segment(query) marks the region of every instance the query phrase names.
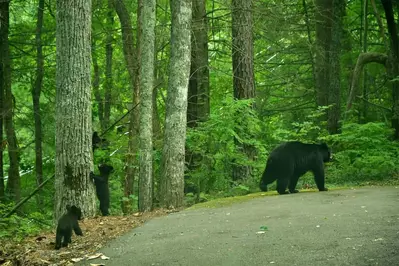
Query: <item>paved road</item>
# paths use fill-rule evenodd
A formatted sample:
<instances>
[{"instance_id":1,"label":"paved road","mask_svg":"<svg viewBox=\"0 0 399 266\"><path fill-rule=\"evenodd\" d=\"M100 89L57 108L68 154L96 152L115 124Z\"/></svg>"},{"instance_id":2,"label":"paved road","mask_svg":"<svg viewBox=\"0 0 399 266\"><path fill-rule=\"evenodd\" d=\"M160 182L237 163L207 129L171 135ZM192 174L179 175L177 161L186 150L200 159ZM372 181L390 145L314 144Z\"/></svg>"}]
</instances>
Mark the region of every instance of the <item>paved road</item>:
<instances>
[{"instance_id":1,"label":"paved road","mask_svg":"<svg viewBox=\"0 0 399 266\"><path fill-rule=\"evenodd\" d=\"M305 265L382 265L386 266L399 265L399 188L389 187L381 188L377 187L352 190L345 190L264 197L222 208L189 210L154 219L144 225L113 241L99 251L110 257L108 261L94 260L90 263L103 263L107 265L193 265L197 266L206 265ZM264 233L259 233L261 226L266 226L268 230ZM86 262L80 265L90 265Z\"/></svg>"}]
</instances>

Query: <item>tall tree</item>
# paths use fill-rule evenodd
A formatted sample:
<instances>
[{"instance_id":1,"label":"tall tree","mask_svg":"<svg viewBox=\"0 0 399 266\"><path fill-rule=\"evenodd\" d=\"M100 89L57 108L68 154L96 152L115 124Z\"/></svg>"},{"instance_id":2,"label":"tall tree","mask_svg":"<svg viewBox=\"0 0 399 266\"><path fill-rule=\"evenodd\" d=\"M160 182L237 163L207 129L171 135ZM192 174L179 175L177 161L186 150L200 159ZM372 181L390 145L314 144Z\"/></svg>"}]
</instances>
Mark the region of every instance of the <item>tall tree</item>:
<instances>
[{"instance_id":1,"label":"tall tree","mask_svg":"<svg viewBox=\"0 0 399 266\"><path fill-rule=\"evenodd\" d=\"M112 99L113 75L112 67L113 55L113 27L114 21L113 4L112 6L113 0L108 0L107 9L106 30L107 28L106 37L106 48L105 46L106 54L105 80L104 106L104 114L103 121L100 120L103 132L108 128L110 122Z\"/></svg>"},{"instance_id":2,"label":"tall tree","mask_svg":"<svg viewBox=\"0 0 399 266\"><path fill-rule=\"evenodd\" d=\"M44 0L39 0L37 11L36 38L36 77L32 91L33 109L34 113L35 127L35 159L36 181L39 186L43 181L43 169L42 146L42 126L40 104L40 97L42 86L44 74L44 59L43 55L42 32L43 23L44 7ZM40 196L38 193L37 199L39 207L41 207L42 203Z\"/></svg>"},{"instance_id":3,"label":"tall tree","mask_svg":"<svg viewBox=\"0 0 399 266\"><path fill-rule=\"evenodd\" d=\"M391 80L390 84L392 93L392 102L393 100L392 109L392 127L395 129L394 138L399 141L399 79L399 34L397 26L395 22L395 18L393 4L394 1L390 0L381 0L382 6L383 4L386 19L389 36L390 41L389 42L390 48L388 52L387 71L388 75Z\"/></svg>"},{"instance_id":4,"label":"tall tree","mask_svg":"<svg viewBox=\"0 0 399 266\"><path fill-rule=\"evenodd\" d=\"M172 17L171 44L171 53L169 65L169 70L168 91L166 103L166 116L161 167L161 175L160 198L161 206L169 208L178 208L182 206L184 193L184 165L186 129L187 93L187 88L189 80L190 69L191 43L191 25L192 5L191 0L171 0L170 2Z\"/></svg>"},{"instance_id":5,"label":"tall tree","mask_svg":"<svg viewBox=\"0 0 399 266\"><path fill-rule=\"evenodd\" d=\"M141 57L141 72L140 79L141 83L140 88L140 161L139 184L139 211L150 211L152 208L152 193L153 177L152 179L153 169L152 167L153 163L152 154L153 150L152 137L152 105L153 101L152 96L153 91L154 69L155 27L155 20L156 0L146 0L143 5L141 19Z\"/></svg>"},{"instance_id":6,"label":"tall tree","mask_svg":"<svg viewBox=\"0 0 399 266\"><path fill-rule=\"evenodd\" d=\"M91 141L92 133L91 106L91 0L76 0L72 2L67 0L58 0L56 6L57 10L56 23L56 46L57 50L56 59L56 144L55 181L55 218L58 219L65 211L66 204L76 205L81 208L84 216L90 216L95 214L95 199L94 186L89 174L93 170L92 159L92 145Z\"/></svg>"},{"instance_id":7,"label":"tall tree","mask_svg":"<svg viewBox=\"0 0 399 266\"><path fill-rule=\"evenodd\" d=\"M253 4L252 0L232 0L232 45L233 79L234 99L238 100L245 99L250 99L255 97L254 71L253 40L253 25L252 10ZM251 167L237 162L233 166L233 180L246 179L251 176ZM235 141L237 150L246 155L248 159L253 159L254 150L251 146L239 143L237 139Z\"/></svg>"},{"instance_id":8,"label":"tall tree","mask_svg":"<svg viewBox=\"0 0 399 266\"><path fill-rule=\"evenodd\" d=\"M315 0L315 7L316 31L315 71L316 83L316 102L318 106L324 106L333 105L327 112L327 124L327 128L330 134L338 133L339 129L340 109L340 61L342 24L342 20L345 10L345 1L341 0L323 1L325 0Z\"/></svg>"},{"instance_id":9,"label":"tall tree","mask_svg":"<svg viewBox=\"0 0 399 266\"><path fill-rule=\"evenodd\" d=\"M192 0L192 24L191 55L191 64L189 85L188 92L187 124L189 126L195 126L197 121L205 121L210 111L209 98L209 78L208 55L208 33L206 9L206 0Z\"/></svg>"},{"instance_id":10,"label":"tall tree","mask_svg":"<svg viewBox=\"0 0 399 266\"><path fill-rule=\"evenodd\" d=\"M0 1L0 17L1 21L0 26L0 61L1 85L4 92L4 103L3 110L8 149L9 161L10 165L8 171L8 179L6 193L16 202L20 201L21 194L19 168L19 150L13 120L13 97L11 89L11 61L8 36L9 36L9 1Z\"/></svg>"},{"instance_id":11,"label":"tall tree","mask_svg":"<svg viewBox=\"0 0 399 266\"><path fill-rule=\"evenodd\" d=\"M129 13L123 0L115 0L114 3L116 12L119 18L121 25L123 47L123 51L127 69L128 71L130 84L132 89L132 96L133 106L137 106L139 102L139 82L138 75L139 67L137 53L134 46L134 38L131 20ZM136 168L138 164L136 155L138 150L139 120L139 113L135 110L131 111L130 115L129 132L128 152L126 156L126 162L125 166L126 170L126 174L124 180L124 196L129 199L134 192L134 181L136 173ZM131 201L123 201L123 209L124 213L131 211Z\"/></svg>"},{"instance_id":12,"label":"tall tree","mask_svg":"<svg viewBox=\"0 0 399 266\"><path fill-rule=\"evenodd\" d=\"M208 33L206 7L206 0L192 0L192 26L191 49L191 60L190 77L188 89L187 125L189 127L196 127L198 121L204 121L207 119L210 112L209 83L208 48ZM186 148L186 158L187 166L190 170L196 168L200 163L200 157ZM199 193L196 193L197 197L196 200L199 201Z\"/></svg>"},{"instance_id":13,"label":"tall tree","mask_svg":"<svg viewBox=\"0 0 399 266\"><path fill-rule=\"evenodd\" d=\"M4 201L5 192L4 173L4 169L3 152L6 146L6 142L3 138L4 112L4 92L3 73L3 69L2 56L0 53L0 202ZM3 42L0 35L0 46ZM0 32L2 31L2 27L0 24ZM0 49L2 49L1 45Z\"/></svg>"},{"instance_id":14,"label":"tall tree","mask_svg":"<svg viewBox=\"0 0 399 266\"><path fill-rule=\"evenodd\" d=\"M331 39L331 24L333 19L332 16L333 1L315 0L315 18L316 22L315 57L316 85L315 83L316 93L316 102L318 106L328 106L328 86L329 68L328 66L329 62L329 58L328 53L330 49Z\"/></svg>"},{"instance_id":15,"label":"tall tree","mask_svg":"<svg viewBox=\"0 0 399 266\"><path fill-rule=\"evenodd\" d=\"M329 77L329 82L326 84L328 88L328 104L332 104L332 107L328 110L327 129L330 134L337 134L340 128L339 123L341 112L341 68L340 64L341 46L341 38L343 30L343 18L345 11L345 0L333 0L332 14L331 37L330 51L327 51L329 56L328 59Z\"/></svg>"}]
</instances>

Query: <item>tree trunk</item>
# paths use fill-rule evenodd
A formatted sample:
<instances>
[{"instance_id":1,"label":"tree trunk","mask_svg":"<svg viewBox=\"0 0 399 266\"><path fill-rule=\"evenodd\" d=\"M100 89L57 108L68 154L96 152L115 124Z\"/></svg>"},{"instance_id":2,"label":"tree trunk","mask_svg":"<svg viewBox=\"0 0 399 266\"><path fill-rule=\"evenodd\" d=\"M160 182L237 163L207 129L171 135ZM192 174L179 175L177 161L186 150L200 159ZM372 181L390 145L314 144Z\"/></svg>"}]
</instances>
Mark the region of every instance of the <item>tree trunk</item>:
<instances>
[{"instance_id":1,"label":"tree trunk","mask_svg":"<svg viewBox=\"0 0 399 266\"><path fill-rule=\"evenodd\" d=\"M114 21L113 17L112 0L108 0L108 4L107 7L108 9L106 23L107 34L106 39L106 48L105 46L106 54L106 58L105 81L104 105L104 119L102 125L102 129L103 133L109 126L110 122L112 98L113 76L112 71L113 49L112 45L113 41L113 27Z\"/></svg>"},{"instance_id":2,"label":"tree trunk","mask_svg":"<svg viewBox=\"0 0 399 266\"><path fill-rule=\"evenodd\" d=\"M341 74L340 76L341 68L340 64L341 46L341 38L343 30L342 26L344 13L345 13L345 0L333 0L333 18L331 30L331 38L330 51L326 51L329 53L328 62L329 71L328 96L328 103L333 105L328 111L327 129L330 134L335 134L339 133L340 126L339 123L341 111Z\"/></svg>"},{"instance_id":3,"label":"tree trunk","mask_svg":"<svg viewBox=\"0 0 399 266\"><path fill-rule=\"evenodd\" d=\"M308 42L309 48L309 55L311 63L312 69L313 79L314 83L316 81L315 72L315 65L314 56L313 52L311 48L313 44L312 37L311 27L310 22L308 8L306 1L307 0L302 0L302 5L304 9L305 22L307 31Z\"/></svg>"},{"instance_id":4,"label":"tree trunk","mask_svg":"<svg viewBox=\"0 0 399 266\"><path fill-rule=\"evenodd\" d=\"M387 70L388 76L391 80L390 84L392 92L392 98L393 103L392 108L392 126L395 130L394 137L395 140L399 140L399 82L398 78L399 74L399 40L397 27L394 19L393 6L393 1L389 0L381 0L385 13L390 40L390 48L387 65Z\"/></svg>"},{"instance_id":5,"label":"tree trunk","mask_svg":"<svg viewBox=\"0 0 399 266\"><path fill-rule=\"evenodd\" d=\"M1 61L0 59L1 67L1 85L4 91L4 120L7 139L9 160L10 165L8 171L8 179L6 191L10 198L14 200L17 204L21 197L21 193L19 169L19 149L13 122L13 96L11 90L11 61L8 37L9 29L9 1L0 1L0 16L1 20L0 27L0 51Z\"/></svg>"},{"instance_id":6,"label":"tree trunk","mask_svg":"<svg viewBox=\"0 0 399 266\"><path fill-rule=\"evenodd\" d=\"M67 0L58 0L56 6L57 10L56 23L56 46L57 50L56 65L56 146L55 179L55 217L56 221L64 212L67 204L75 205L81 208L84 217L93 216L96 212L96 202L94 186L89 174L93 170L92 157L92 144L91 91L91 0L76 0L72 2Z\"/></svg>"},{"instance_id":7,"label":"tree trunk","mask_svg":"<svg viewBox=\"0 0 399 266\"><path fill-rule=\"evenodd\" d=\"M3 152L6 146L6 141L3 137L4 106L4 95L3 68L3 61L1 53L0 56L0 203L4 201L5 193L4 173L4 169ZM0 51L2 51L2 45L3 41L0 35ZM2 32L2 25L0 25L0 32Z\"/></svg>"},{"instance_id":8,"label":"tree trunk","mask_svg":"<svg viewBox=\"0 0 399 266\"><path fill-rule=\"evenodd\" d=\"M210 110L209 97L209 78L208 55L208 33L206 9L206 0L192 0L192 22L191 57L190 77L188 91L187 124L188 127L196 127L198 121L205 121L209 115ZM185 157L187 167L191 170L195 169L201 162L198 154L193 153L187 149ZM200 188L198 187L197 195L199 201L199 196Z\"/></svg>"},{"instance_id":9,"label":"tree trunk","mask_svg":"<svg viewBox=\"0 0 399 266\"><path fill-rule=\"evenodd\" d=\"M132 89L132 96L133 106L136 106L139 102L139 90L137 73L138 75L138 60L136 52L134 49L134 42L132 25L129 13L123 1L124 0L115 0L114 2L115 8L121 24L123 44L123 50ZM130 212L132 208L132 202L129 196L134 194L134 181L136 173L136 168L138 165L137 159L138 143L138 136L139 114L135 109L130 114L129 135L128 152L126 156L126 163L125 165L126 173L123 184L124 188L124 196L130 200L124 201L122 207L124 213Z\"/></svg>"},{"instance_id":10,"label":"tree trunk","mask_svg":"<svg viewBox=\"0 0 399 266\"><path fill-rule=\"evenodd\" d=\"M362 108L361 112L359 112L360 116L359 122L361 123L365 123L367 122L368 110L368 94L369 86L368 77L367 66L365 66L363 72L363 99L366 101L363 101ZM362 51L363 53L367 53L368 49L368 5L369 1L365 0L361 8L362 8L363 19L362 22L364 28L363 31L363 37L361 33L361 35Z\"/></svg>"},{"instance_id":11,"label":"tree trunk","mask_svg":"<svg viewBox=\"0 0 399 266\"><path fill-rule=\"evenodd\" d=\"M315 85L316 91L316 102L318 106L327 106L328 104L329 86L328 81L329 83L329 55L331 40L332 17L333 1L315 0L315 18L316 22L315 59L315 67L316 75L315 73L316 81ZM325 116L323 120L326 118Z\"/></svg>"},{"instance_id":12,"label":"tree trunk","mask_svg":"<svg viewBox=\"0 0 399 266\"><path fill-rule=\"evenodd\" d=\"M187 125L190 127L196 126L197 121L205 121L210 113L209 96L209 78L208 55L208 35L206 8L205 0L192 0L192 24L193 32L191 42L191 63L189 87L188 92Z\"/></svg>"},{"instance_id":13,"label":"tree trunk","mask_svg":"<svg viewBox=\"0 0 399 266\"><path fill-rule=\"evenodd\" d=\"M253 48L253 36L252 7L253 5L252 0L232 0L232 47L233 77L234 98L238 100L243 99L250 99L255 97L254 71ZM233 166L233 180L246 179L251 176L252 168L247 165L243 165L239 162L235 162ZM254 156L254 148L249 145L241 144L235 138L236 149L240 152L245 154L249 160L252 160Z\"/></svg>"},{"instance_id":14,"label":"tree trunk","mask_svg":"<svg viewBox=\"0 0 399 266\"><path fill-rule=\"evenodd\" d=\"M41 119L40 100L40 96L42 87L44 72L44 61L41 36L42 34L43 21L44 5L44 0L39 0L38 11L37 15L36 38L37 53L36 64L36 78L32 92L33 105L35 125L35 158L36 182L38 187L43 181L42 142L42 124ZM39 209L43 208L41 199L40 192L36 195Z\"/></svg>"},{"instance_id":15,"label":"tree trunk","mask_svg":"<svg viewBox=\"0 0 399 266\"><path fill-rule=\"evenodd\" d=\"M184 165L186 129L187 111L187 89L190 71L191 27L191 9L192 5L191 0L171 0L170 2L172 17L171 46L171 53L169 67L169 73L168 90L166 106L166 115L165 128L161 168L161 176L160 199L161 206L169 208L178 208L183 205L184 187Z\"/></svg>"},{"instance_id":16,"label":"tree trunk","mask_svg":"<svg viewBox=\"0 0 399 266\"><path fill-rule=\"evenodd\" d=\"M92 58L94 75L93 80L93 91L95 99L97 103L98 109L98 117L101 127L103 131L106 127L104 123L104 106L100 91L100 72L98 62L97 60L96 45L95 41L93 39L92 46Z\"/></svg>"},{"instance_id":17,"label":"tree trunk","mask_svg":"<svg viewBox=\"0 0 399 266\"><path fill-rule=\"evenodd\" d=\"M139 202L138 206L140 211L150 211L152 208L152 203L153 167L153 160L152 155L153 151L152 136L152 95L153 91L154 69L155 20L156 0L148 0L143 4L141 19L141 48L141 72L140 79L141 83L140 88L140 162L139 185Z\"/></svg>"}]
</instances>

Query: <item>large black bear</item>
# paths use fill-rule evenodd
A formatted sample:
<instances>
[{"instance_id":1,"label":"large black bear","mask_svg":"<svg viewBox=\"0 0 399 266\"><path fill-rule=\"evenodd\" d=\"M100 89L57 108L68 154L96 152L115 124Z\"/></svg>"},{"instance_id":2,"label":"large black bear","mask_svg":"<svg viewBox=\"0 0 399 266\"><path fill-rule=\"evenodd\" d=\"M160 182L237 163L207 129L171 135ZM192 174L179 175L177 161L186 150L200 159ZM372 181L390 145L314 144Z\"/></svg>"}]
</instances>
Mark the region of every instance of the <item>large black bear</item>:
<instances>
[{"instance_id":1,"label":"large black bear","mask_svg":"<svg viewBox=\"0 0 399 266\"><path fill-rule=\"evenodd\" d=\"M79 228L78 220L81 220L82 216L81 210L79 207L66 205L67 213L60 217L57 227L56 232L56 242L55 249L60 249L61 247L67 247L69 242L71 244L72 228L76 235L84 236L80 227ZM61 244L62 240L62 246Z\"/></svg>"},{"instance_id":2,"label":"large black bear","mask_svg":"<svg viewBox=\"0 0 399 266\"><path fill-rule=\"evenodd\" d=\"M329 190L325 186L325 182L324 163L330 161L331 156L331 152L326 143L318 144L307 144L296 141L291 142L286 142L276 147L271 153L268 158L266 167L262 176L260 183L260 189L263 191L267 191L267 185L277 180L277 193L282 194L297 193L296 186L300 176L304 175L307 171L313 171L315 181L319 191L325 191ZM286 191L287 187L289 191Z\"/></svg>"},{"instance_id":3,"label":"large black bear","mask_svg":"<svg viewBox=\"0 0 399 266\"><path fill-rule=\"evenodd\" d=\"M93 178L95 186L96 186L96 193L98 198L100 202L100 210L103 216L108 216L109 214L110 196L109 191L109 187L108 182L109 176L113 171L113 167L109 165L105 164L103 164L98 166L99 172L100 170L100 175L95 175L92 171L91 173L91 177Z\"/></svg>"}]
</instances>

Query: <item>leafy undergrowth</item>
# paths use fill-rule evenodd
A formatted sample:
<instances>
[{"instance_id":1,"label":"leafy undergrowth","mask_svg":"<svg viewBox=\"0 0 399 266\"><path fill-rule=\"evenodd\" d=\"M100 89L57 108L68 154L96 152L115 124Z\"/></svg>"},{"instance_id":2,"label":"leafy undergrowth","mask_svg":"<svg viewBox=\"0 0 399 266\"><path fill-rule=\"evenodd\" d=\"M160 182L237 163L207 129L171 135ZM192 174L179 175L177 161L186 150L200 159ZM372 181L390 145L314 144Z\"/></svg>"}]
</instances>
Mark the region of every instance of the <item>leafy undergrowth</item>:
<instances>
[{"instance_id":1,"label":"leafy undergrowth","mask_svg":"<svg viewBox=\"0 0 399 266\"><path fill-rule=\"evenodd\" d=\"M148 213L138 213L126 216L119 216L97 217L80 221L79 224L82 229L84 236L80 237L73 234L72 239L72 243L66 248L62 248L59 250L54 250L55 242L55 229L47 232L43 232L39 235L28 237L20 242L15 242L3 240L0 243L0 265L22 265L26 266L37 265L72 265L74 260L85 257L92 256L108 241L124 234L132 229L141 225L152 218L166 215L168 211L159 209Z\"/></svg>"}]
</instances>

